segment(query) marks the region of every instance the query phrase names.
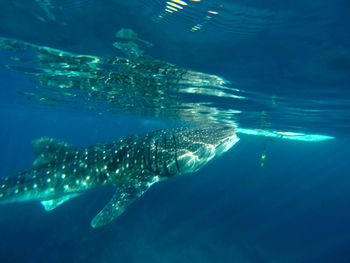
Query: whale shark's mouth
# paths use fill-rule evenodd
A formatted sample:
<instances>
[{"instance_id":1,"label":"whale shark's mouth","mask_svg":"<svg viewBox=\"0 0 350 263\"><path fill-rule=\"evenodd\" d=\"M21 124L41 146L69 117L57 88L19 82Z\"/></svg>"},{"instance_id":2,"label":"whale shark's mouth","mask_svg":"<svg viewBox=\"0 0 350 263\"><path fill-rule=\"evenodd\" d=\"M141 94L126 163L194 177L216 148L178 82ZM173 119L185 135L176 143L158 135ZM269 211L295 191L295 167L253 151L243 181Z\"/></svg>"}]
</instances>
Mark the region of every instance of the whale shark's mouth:
<instances>
[{"instance_id":1,"label":"whale shark's mouth","mask_svg":"<svg viewBox=\"0 0 350 263\"><path fill-rule=\"evenodd\" d=\"M178 162L181 168L180 169L182 173L189 173L198 171L202 167L211 160L221 155L230 149L235 143L239 141L239 139L235 134L223 140L217 146L210 144L204 145L194 152L188 151L182 155L178 156Z\"/></svg>"},{"instance_id":2,"label":"whale shark's mouth","mask_svg":"<svg viewBox=\"0 0 350 263\"><path fill-rule=\"evenodd\" d=\"M215 149L216 148L211 145L206 145L201 147L196 151L194 152L188 151L180 156L178 158L178 164L179 162L181 168L180 169L182 173L188 173L195 172L201 168L203 166L215 156Z\"/></svg>"},{"instance_id":3,"label":"whale shark's mouth","mask_svg":"<svg viewBox=\"0 0 350 263\"><path fill-rule=\"evenodd\" d=\"M216 147L215 152L216 150L216 157L218 157L227 151L240 140L239 139L236 135L234 135L226 139Z\"/></svg>"}]
</instances>

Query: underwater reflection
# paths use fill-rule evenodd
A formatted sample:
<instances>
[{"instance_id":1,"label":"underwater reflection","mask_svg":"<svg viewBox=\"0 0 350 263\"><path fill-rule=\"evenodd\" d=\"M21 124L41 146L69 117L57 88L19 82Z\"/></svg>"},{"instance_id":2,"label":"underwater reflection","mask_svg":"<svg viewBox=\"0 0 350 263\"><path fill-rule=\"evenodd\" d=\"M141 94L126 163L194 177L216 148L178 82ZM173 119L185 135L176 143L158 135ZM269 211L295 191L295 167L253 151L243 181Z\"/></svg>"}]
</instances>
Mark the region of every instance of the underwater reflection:
<instances>
[{"instance_id":1,"label":"underwater reflection","mask_svg":"<svg viewBox=\"0 0 350 263\"><path fill-rule=\"evenodd\" d=\"M146 41L140 39L132 30L122 29L116 35L121 42L115 42L113 45L125 53L126 57L104 57L78 54L10 39L0 38L0 49L7 51L9 63L2 65L8 69L30 75L35 87L31 92L21 92L28 98L37 101L44 105L65 106L70 105L95 111L99 113L106 112L113 112L118 108L141 116L156 117L193 123L211 122L216 123L232 123L235 115L240 111L215 107L215 100L220 99L229 100L231 106L235 104L230 101L244 98L237 95L238 90L228 87L229 82L218 76L199 72L183 68L169 63L144 56L142 52L138 52L134 50L141 50L143 45L152 45Z\"/></svg>"}]
</instances>

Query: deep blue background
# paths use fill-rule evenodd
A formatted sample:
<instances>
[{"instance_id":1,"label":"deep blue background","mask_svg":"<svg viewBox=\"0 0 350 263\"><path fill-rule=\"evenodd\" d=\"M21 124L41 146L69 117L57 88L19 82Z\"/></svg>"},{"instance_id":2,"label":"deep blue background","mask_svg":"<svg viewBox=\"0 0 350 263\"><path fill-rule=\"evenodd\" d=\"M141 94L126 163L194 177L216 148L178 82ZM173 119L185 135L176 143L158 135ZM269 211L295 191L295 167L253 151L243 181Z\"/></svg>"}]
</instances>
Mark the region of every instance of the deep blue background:
<instances>
[{"instance_id":1,"label":"deep blue background","mask_svg":"<svg viewBox=\"0 0 350 263\"><path fill-rule=\"evenodd\" d=\"M241 140L231 151L196 174L174 179L155 185L123 215L113 223L101 229L92 229L89 225L92 218L104 205L112 195L114 189L108 188L76 198L49 213L45 212L39 203L26 203L2 206L0 212L0 256L1 262L97 262L234 262L349 262L350 258L348 247L350 236L348 225L350 214L348 208L350 204L348 171L350 167L348 160L350 143L348 138L338 138L332 141L313 143L274 141L268 143L266 166L259 168L259 159L263 149L264 139L241 135ZM52 136L81 145L105 141L124 135L162 127L163 123L126 118L93 117L89 114L75 114L70 112L24 111L19 109L1 110L2 127L0 136L3 149L0 156L2 177L30 166L34 158L30 149L30 140L43 135Z\"/></svg>"}]
</instances>

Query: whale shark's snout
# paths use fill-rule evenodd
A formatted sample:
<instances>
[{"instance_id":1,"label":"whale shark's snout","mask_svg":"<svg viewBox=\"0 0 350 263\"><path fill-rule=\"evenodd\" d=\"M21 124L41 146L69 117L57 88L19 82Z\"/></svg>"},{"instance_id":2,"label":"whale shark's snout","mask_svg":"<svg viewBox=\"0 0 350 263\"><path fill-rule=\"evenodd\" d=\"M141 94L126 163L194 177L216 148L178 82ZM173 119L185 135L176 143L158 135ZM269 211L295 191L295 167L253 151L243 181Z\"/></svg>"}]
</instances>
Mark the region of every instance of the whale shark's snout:
<instances>
[{"instance_id":1,"label":"whale shark's snout","mask_svg":"<svg viewBox=\"0 0 350 263\"><path fill-rule=\"evenodd\" d=\"M236 135L236 132L235 127L228 126L218 127L215 133L215 135L217 138L218 142L215 148L216 148L216 157L220 156L222 154L231 148L235 143L239 141L239 139Z\"/></svg>"},{"instance_id":2,"label":"whale shark's snout","mask_svg":"<svg viewBox=\"0 0 350 263\"><path fill-rule=\"evenodd\" d=\"M212 126L208 127L193 128L186 130L182 133L178 144L178 162L182 172L193 172L197 171L212 159L218 157L231 148L239 139L236 135L235 131L235 127L229 126Z\"/></svg>"}]
</instances>

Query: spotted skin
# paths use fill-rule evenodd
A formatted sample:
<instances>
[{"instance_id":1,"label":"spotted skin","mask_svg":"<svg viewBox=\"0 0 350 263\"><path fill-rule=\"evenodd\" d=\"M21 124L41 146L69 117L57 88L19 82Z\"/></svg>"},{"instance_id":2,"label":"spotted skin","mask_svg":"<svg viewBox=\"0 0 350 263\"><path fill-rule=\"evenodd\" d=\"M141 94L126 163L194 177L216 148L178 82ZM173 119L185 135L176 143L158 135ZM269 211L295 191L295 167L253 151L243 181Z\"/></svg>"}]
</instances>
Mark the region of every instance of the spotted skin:
<instances>
[{"instance_id":1,"label":"spotted skin","mask_svg":"<svg viewBox=\"0 0 350 263\"><path fill-rule=\"evenodd\" d=\"M197 171L209 161L230 149L238 140L233 127L221 127L189 128L180 128L160 130L138 135L131 136L105 144L100 144L88 147L78 147L50 138L40 138L33 141L33 150L36 156L32 169L22 172L15 176L8 177L0 180L0 203L7 203L38 200L43 204L46 210L51 210L72 198L99 187L112 184L116 187L116 191L112 199L92 221L91 225L96 228L109 223L125 211L128 206L145 192L154 183L174 176Z\"/></svg>"}]
</instances>

